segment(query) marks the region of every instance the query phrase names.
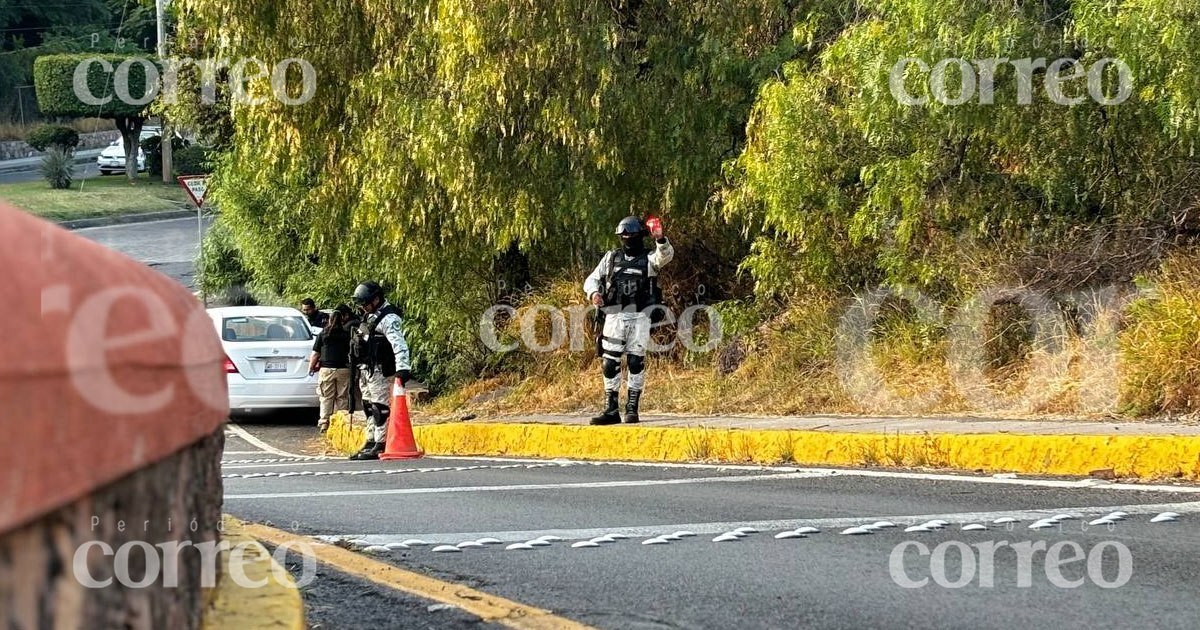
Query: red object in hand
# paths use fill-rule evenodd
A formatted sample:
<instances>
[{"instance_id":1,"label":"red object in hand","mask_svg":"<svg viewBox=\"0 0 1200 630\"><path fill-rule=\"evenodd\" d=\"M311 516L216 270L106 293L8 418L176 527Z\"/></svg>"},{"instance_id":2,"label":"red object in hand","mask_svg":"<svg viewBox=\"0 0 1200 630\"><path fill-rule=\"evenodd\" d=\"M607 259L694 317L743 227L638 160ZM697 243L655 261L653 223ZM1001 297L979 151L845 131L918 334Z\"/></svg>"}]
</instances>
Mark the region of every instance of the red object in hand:
<instances>
[{"instance_id":1,"label":"red object in hand","mask_svg":"<svg viewBox=\"0 0 1200 630\"><path fill-rule=\"evenodd\" d=\"M646 221L646 226L651 236L655 239L662 238L663 232L662 222L659 218L651 216Z\"/></svg>"}]
</instances>

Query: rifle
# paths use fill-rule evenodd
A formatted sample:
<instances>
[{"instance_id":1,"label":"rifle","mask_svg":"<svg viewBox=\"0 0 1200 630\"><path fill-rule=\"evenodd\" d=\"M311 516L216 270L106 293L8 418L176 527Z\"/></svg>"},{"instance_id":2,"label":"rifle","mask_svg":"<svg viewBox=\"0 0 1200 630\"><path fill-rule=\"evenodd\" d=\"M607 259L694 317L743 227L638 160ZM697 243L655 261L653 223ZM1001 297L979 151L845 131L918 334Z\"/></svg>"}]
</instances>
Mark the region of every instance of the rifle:
<instances>
[{"instance_id":1,"label":"rifle","mask_svg":"<svg viewBox=\"0 0 1200 630\"><path fill-rule=\"evenodd\" d=\"M350 333L350 373L349 394L348 398L349 406L348 411L352 419L356 408L356 396L358 405L365 413L365 405L363 405L359 389L359 363L364 360L362 342L357 332L362 320L354 319L347 323L346 327Z\"/></svg>"},{"instance_id":2,"label":"rifle","mask_svg":"<svg viewBox=\"0 0 1200 630\"><path fill-rule=\"evenodd\" d=\"M603 354L603 332L606 315L604 311L603 307L595 307L594 322L594 339L596 354L597 358L602 358Z\"/></svg>"},{"instance_id":3,"label":"rifle","mask_svg":"<svg viewBox=\"0 0 1200 630\"><path fill-rule=\"evenodd\" d=\"M595 307L594 321L595 327L595 346L597 358L603 358L603 334L606 317L605 307L611 303L615 296L610 294L615 267L615 259L619 250L613 250L606 255L609 265L607 272L600 279L599 293L606 306Z\"/></svg>"}]
</instances>

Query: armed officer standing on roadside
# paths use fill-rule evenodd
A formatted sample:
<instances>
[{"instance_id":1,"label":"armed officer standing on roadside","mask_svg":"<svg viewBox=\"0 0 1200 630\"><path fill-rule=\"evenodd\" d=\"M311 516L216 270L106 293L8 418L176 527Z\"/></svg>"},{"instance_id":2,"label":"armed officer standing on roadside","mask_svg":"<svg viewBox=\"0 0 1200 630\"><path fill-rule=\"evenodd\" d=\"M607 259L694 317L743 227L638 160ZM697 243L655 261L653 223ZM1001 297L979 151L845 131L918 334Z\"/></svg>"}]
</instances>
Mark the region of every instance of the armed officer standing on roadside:
<instances>
[{"instance_id":1,"label":"armed officer standing on roadside","mask_svg":"<svg viewBox=\"0 0 1200 630\"><path fill-rule=\"evenodd\" d=\"M349 458L355 460L377 460L386 447L386 434L394 380L399 377L402 385L407 384L411 376L410 353L405 339L399 310L387 301L380 285L372 280L358 285L354 292L353 300L365 314L356 334L356 354L360 363L360 381L364 408L368 419L366 442L361 450Z\"/></svg>"},{"instance_id":2,"label":"armed officer standing on roadside","mask_svg":"<svg viewBox=\"0 0 1200 630\"><path fill-rule=\"evenodd\" d=\"M673 259L673 248L663 234L661 222L656 219L648 219L648 232L637 217L631 216L620 221L615 232L622 240L622 248L609 252L582 285L591 302L600 308L604 318L600 347L607 406L603 413L593 418L590 424L605 425L620 423L619 394L622 380L621 369L621 355L627 356L628 382L625 423L638 423L638 408L645 381L645 354L651 331L650 308L657 303L657 277L659 270ZM647 232L657 242L654 251L648 251L643 240Z\"/></svg>"}]
</instances>

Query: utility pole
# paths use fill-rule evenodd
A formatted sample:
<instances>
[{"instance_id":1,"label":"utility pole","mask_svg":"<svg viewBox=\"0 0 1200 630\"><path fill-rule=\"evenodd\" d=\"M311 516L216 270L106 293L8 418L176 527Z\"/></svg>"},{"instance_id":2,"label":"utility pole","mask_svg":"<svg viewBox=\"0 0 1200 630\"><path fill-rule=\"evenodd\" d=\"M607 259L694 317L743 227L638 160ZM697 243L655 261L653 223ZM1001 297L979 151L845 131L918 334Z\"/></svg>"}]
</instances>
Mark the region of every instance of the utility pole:
<instances>
[{"instance_id":1,"label":"utility pole","mask_svg":"<svg viewBox=\"0 0 1200 630\"><path fill-rule=\"evenodd\" d=\"M167 117L162 114L161 119L162 123L160 139L160 146L162 162L162 180L164 184L174 184L173 171L173 133L169 127ZM166 62L167 52L167 41L165 19L165 6L168 0L156 0L157 44L157 53L160 61Z\"/></svg>"}]
</instances>

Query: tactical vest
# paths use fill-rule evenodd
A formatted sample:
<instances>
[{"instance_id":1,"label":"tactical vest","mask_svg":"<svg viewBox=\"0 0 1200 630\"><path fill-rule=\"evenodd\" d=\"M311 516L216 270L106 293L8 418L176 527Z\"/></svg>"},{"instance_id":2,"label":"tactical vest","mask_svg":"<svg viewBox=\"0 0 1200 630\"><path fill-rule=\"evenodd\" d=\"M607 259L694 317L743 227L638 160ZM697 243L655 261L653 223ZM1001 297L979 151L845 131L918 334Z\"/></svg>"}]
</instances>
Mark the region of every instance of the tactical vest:
<instances>
[{"instance_id":1,"label":"tactical vest","mask_svg":"<svg viewBox=\"0 0 1200 630\"><path fill-rule=\"evenodd\" d=\"M396 374L396 358L390 342L384 333L378 331L378 326L387 315L392 314L399 316L400 312L394 305L388 304L374 315L366 345L366 364L371 371L377 368L381 370L384 377L390 377Z\"/></svg>"},{"instance_id":2,"label":"tactical vest","mask_svg":"<svg viewBox=\"0 0 1200 630\"><path fill-rule=\"evenodd\" d=\"M659 303L657 280L650 276L650 264L648 252L632 258L627 259L622 250L617 249L610 253L610 265L606 280L606 290L603 295L605 306L619 306L623 309L632 306L638 311L642 311L651 306Z\"/></svg>"}]
</instances>

